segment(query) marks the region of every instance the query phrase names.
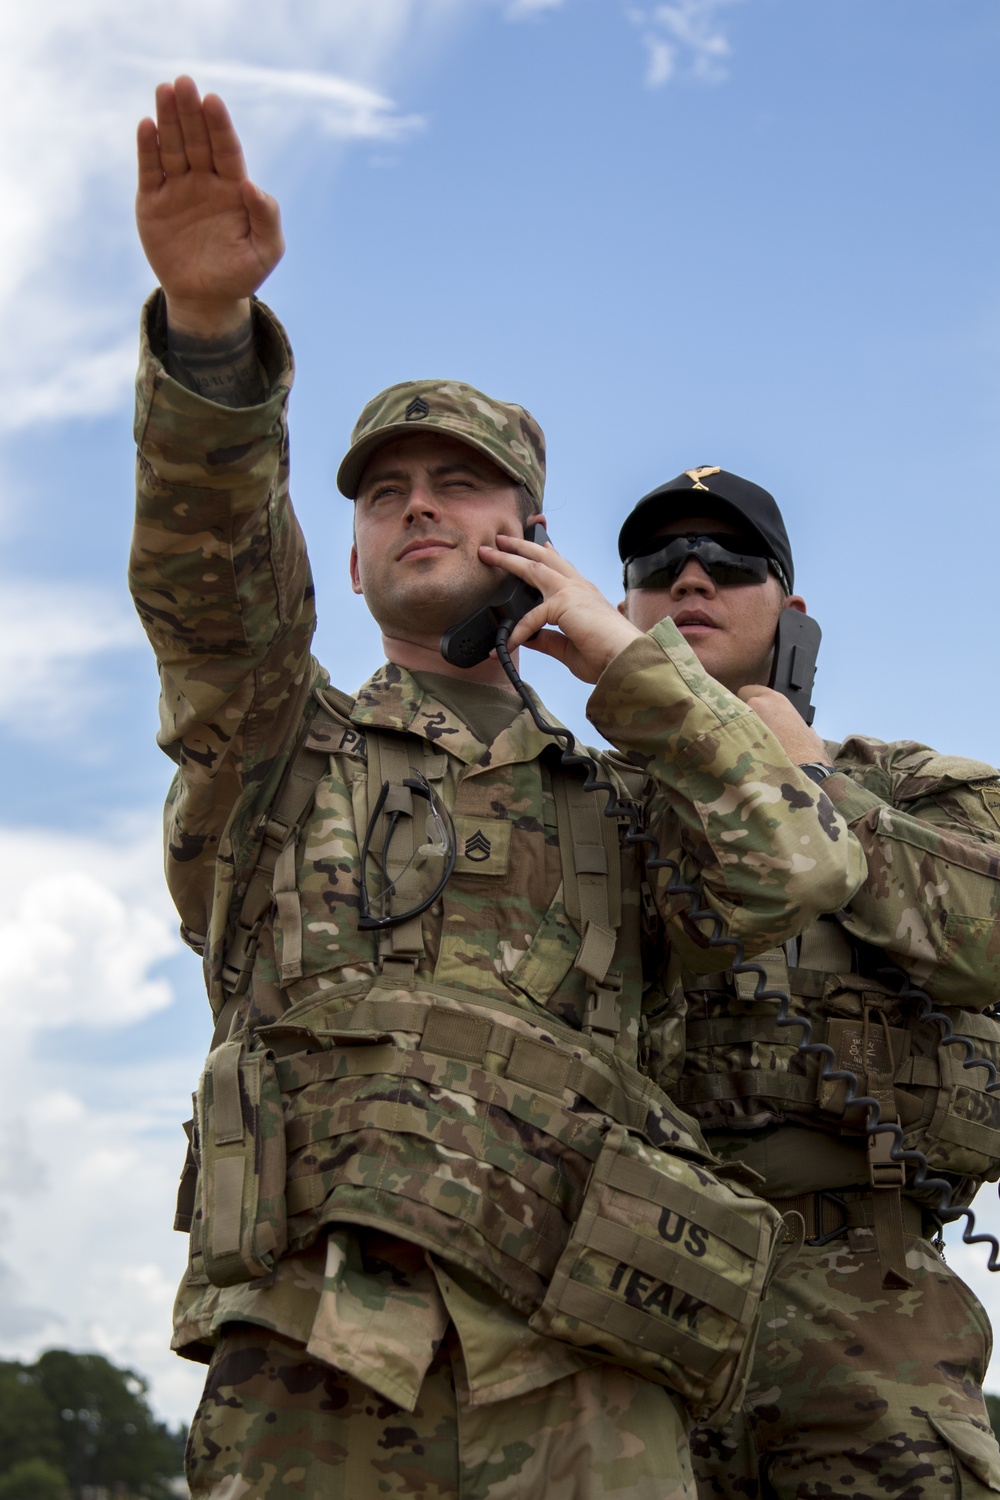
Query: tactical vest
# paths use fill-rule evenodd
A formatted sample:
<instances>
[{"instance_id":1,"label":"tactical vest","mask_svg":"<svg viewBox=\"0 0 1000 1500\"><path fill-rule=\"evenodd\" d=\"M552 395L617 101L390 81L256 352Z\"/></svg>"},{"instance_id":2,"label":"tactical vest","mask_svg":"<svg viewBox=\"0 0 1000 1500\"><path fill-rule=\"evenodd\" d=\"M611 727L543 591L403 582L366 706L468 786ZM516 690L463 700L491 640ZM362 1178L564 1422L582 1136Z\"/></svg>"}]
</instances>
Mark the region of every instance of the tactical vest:
<instances>
[{"instance_id":1,"label":"tactical vest","mask_svg":"<svg viewBox=\"0 0 1000 1500\"><path fill-rule=\"evenodd\" d=\"M393 926L380 937L380 971L376 978L317 987L269 1025L239 1026L239 999L253 964L256 939L273 903L282 912L284 972L295 978L295 838L350 704L327 693L269 813L262 856L246 884L225 966L230 993L199 1088L192 1154L198 1171L190 1221L193 1260L217 1286L265 1277L283 1254L306 1247L324 1227L346 1223L392 1232L468 1269L524 1314L535 1329L600 1354L674 1390L697 1420L722 1420L741 1398L761 1300L790 1232L774 1208L752 1195L739 1168L719 1172L696 1126L618 1048L617 978L612 966L622 910L617 827L603 812L603 797L588 794L566 774L553 779L566 909L581 937L575 965L586 975L591 998L583 1030L514 1003L430 984L416 973L422 945L419 919ZM407 877L424 834L404 783L416 742L404 735L368 728L369 798L386 782L396 827L391 871L403 909L413 904Z\"/></svg>"},{"instance_id":2,"label":"tactical vest","mask_svg":"<svg viewBox=\"0 0 1000 1500\"><path fill-rule=\"evenodd\" d=\"M901 1123L905 1148L924 1152L930 1169L960 1179L956 1186L967 1202L981 1181L1000 1179L1000 1093L988 1093L989 1068L965 1066L966 1048L944 1043L941 1024L917 1018L915 1001L902 1001L889 986L859 971L859 950L835 918L821 918L800 935L794 966L780 948L755 959L767 969L768 984L791 994L790 1015L804 1015L812 1024L812 1040L830 1045L836 1058L830 1067L856 1073L860 1092L878 1099L883 1119ZM755 975L684 973L681 981L688 999L686 1067L672 1096L706 1129L755 1129L786 1120L864 1139L866 1109L848 1107L845 1083L822 1081L823 1057L799 1052L802 1028L777 1024L776 1003L753 1000ZM1000 1066L1000 1022L991 1015L935 1005L951 1022L955 1033L969 1037L978 1056Z\"/></svg>"}]
</instances>

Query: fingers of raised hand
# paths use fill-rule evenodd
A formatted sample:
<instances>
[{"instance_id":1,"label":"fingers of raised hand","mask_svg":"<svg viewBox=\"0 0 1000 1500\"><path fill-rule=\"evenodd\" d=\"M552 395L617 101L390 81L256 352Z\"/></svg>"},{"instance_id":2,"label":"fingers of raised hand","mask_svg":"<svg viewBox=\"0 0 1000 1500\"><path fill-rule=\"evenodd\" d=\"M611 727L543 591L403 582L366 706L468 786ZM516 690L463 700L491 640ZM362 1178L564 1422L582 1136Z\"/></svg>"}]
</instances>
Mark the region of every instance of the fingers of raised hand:
<instances>
[{"instance_id":1,"label":"fingers of raised hand","mask_svg":"<svg viewBox=\"0 0 1000 1500\"><path fill-rule=\"evenodd\" d=\"M154 192L162 184L163 172L157 128L154 121L148 117L140 121L137 131L138 187L140 193Z\"/></svg>"},{"instance_id":2,"label":"fingers of raised hand","mask_svg":"<svg viewBox=\"0 0 1000 1500\"><path fill-rule=\"evenodd\" d=\"M185 174L189 167L177 101L175 84L163 83L156 88L156 126L158 135L160 160L166 176L179 176Z\"/></svg>"},{"instance_id":3,"label":"fingers of raised hand","mask_svg":"<svg viewBox=\"0 0 1000 1500\"><path fill-rule=\"evenodd\" d=\"M246 179L246 167L240 142L225 104L217 95L209 94L202 99L193 80L183 74L172 84L161 84L156 91L156 122L161 168L166 176L180 177L190 171L211 172L233 181Z\"/></svg>"},{"instance_id":4,"label":"fingers of raised hand","mask_svg":"<svg viewBox=\"0 0 1000 1500\"><path fill-rule=\"evenodd\" d=\"M174 86L176 112L181 134L185 158L189 169L197 171L211 171L213 167L213 153L205 111L196 86L190 77L180 76Z\"/></svg>"},{"instance_id":5,"label":"fingers of raised hand","mask_svg":"<svg viewBox=\"0 0 1000 1500\"><path fill-rule=\"evenodd\" d=\"M240 140L226 106L218 95L208 93L202 102L203 116L211 146L211 151L215 169L220 176L236 181L241 181L247 178L247 170Z\"/></svg>"}]
</instances>

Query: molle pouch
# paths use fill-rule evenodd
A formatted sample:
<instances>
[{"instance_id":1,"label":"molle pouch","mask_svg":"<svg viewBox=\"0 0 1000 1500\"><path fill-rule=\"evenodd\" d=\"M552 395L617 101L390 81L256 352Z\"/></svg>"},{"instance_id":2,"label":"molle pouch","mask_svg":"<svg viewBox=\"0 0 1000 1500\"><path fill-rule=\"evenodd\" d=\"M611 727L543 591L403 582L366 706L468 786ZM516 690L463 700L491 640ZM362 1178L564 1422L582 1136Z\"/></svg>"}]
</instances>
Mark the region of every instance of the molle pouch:
<instances>
[{"instance_id":1,"label":"molle pouch","mask_svg":"<svg viewBox=\"0 0 1000 1500\"><path fill-rule=\"evenodd\" d=\"M212 1284L222 1287L252 1280L270 1272L286 1247L285 1164L285 1125L273 1053L248 1045L245 1034L232 1038L209 1053L197 1094L198 1136L201 1155L199 1185L201 1208L201 1240L205 1273Z\"/></svg>"},{"instance_id":2,"label":"molle pouch","mask_svg":"<svg viewBox=\"0 0 1000 1500\"><path fill-rule=\"evenodd\" d=\"M619 1125L612 1125L592 1172L583 1206L542 1305L529 1321L534 1330L602 1355L673 1391L696 1421L720 1425L742 1399L748 1375L764 1291L783 1252L783 1221L775 1209L740 1185L724 1183L708 1171L645 1145Z\"/></svg>"}]
</instances>

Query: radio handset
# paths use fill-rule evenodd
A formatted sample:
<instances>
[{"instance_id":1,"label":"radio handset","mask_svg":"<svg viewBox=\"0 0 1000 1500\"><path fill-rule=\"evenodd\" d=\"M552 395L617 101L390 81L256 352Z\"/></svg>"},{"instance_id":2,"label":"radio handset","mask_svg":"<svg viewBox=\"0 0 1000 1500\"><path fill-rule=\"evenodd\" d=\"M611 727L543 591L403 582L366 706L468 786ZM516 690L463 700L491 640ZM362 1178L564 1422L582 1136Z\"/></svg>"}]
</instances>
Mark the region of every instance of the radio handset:
<instances>
[{"instance_id":1,"label":"radio handset","mask_svg":"<svg viewBox=\"0 0 1000 1500\"><path fill-rule=\"evenodd\" d=\"M813 724L815 710L811 698L815 675L818 651L822 636L821 628L813 618L794 609L786 608L780 613L776 632L769 685L787 698L807 724Z\"/></svg>"},{"instance_id":2,"label":"radio handset","mask_svg":"<svg viewBox=\"0 0 1000 1500\"><path fill-rule=\"evenodd\" d=\"M456 667L469 668L485 660L494 648L498 629L506 620L514 624L541 602L543 596L539 591L512 574L505 573L495 592L484 605L448 631L441 637L440 650L445 660ZM525 540L544 546L549 538L541 522L524 527Z\"/></svg>"}]
</instances>

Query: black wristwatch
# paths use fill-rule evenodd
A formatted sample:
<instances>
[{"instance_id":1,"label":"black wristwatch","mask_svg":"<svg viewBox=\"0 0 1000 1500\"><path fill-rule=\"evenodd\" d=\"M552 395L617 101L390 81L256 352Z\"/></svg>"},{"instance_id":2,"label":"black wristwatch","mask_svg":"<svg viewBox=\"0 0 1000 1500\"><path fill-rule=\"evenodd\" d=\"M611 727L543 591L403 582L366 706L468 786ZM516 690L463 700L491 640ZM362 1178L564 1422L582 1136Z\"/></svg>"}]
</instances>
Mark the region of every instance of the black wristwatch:
<instances>
[{"instance_id":1,"label":"black wristwatch","mask_svg":"<svg viewBox=\"0 0 1000 1500\"><path fill-rule=\"evenodd\" d=\"M819 762L801 763L799 768L815 783L819 784L836 771L836 766Z\"/></svg>"}]
</instances>

